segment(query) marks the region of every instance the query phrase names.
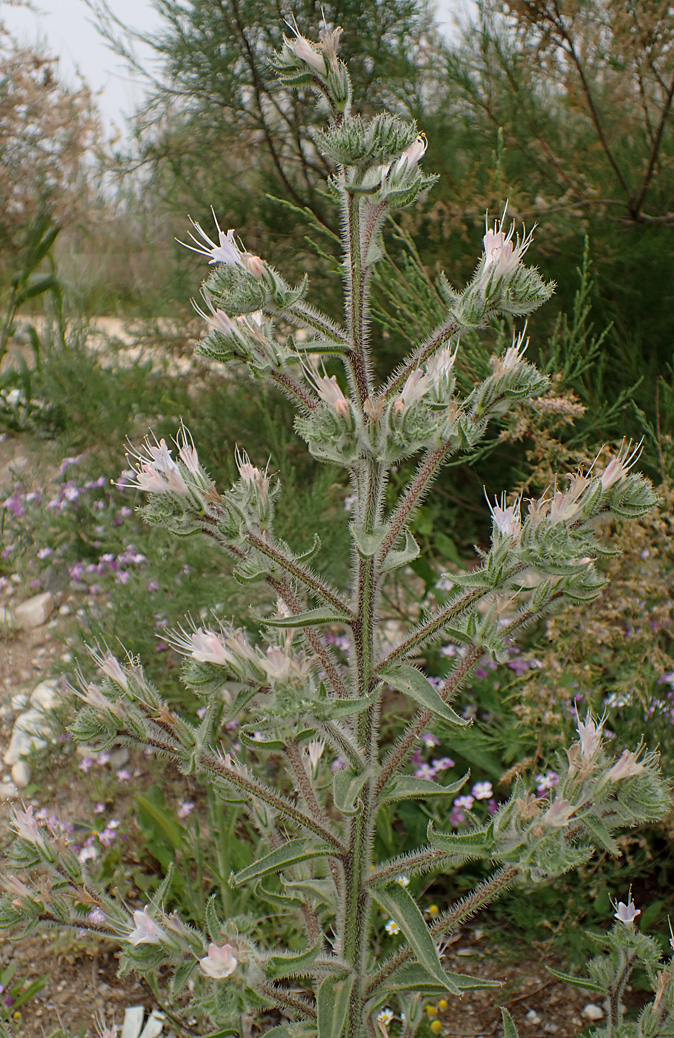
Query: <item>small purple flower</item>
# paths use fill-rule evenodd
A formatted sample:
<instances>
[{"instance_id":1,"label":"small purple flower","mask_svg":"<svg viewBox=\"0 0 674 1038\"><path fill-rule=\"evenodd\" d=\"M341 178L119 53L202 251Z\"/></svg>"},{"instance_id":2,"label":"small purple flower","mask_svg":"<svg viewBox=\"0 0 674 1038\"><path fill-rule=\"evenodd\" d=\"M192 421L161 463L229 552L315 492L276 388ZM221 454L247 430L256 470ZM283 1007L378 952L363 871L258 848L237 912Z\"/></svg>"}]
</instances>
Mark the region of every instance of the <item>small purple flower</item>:
<instances>
[{"instance_id":1,"label":"small purple flower","mask_svg":"<svg viewBox=\"0 0 674 1038\"><path fill-rule=\"evenodd\" d=\"M155 592L160 590L160 583L154 580L148 583L147 588L149 592Z\"/></svg>"},{"instance_id":2,"label":"small purple flower","mask_svg":"<svg viewBox=\"0 0 674 1038\"><path fill-rule=\"evenodd\" d=\"M473 796L476 800L480 800L489 799L493 794L492 784L488 781L482 781L474 784L471 791Z\"/></svg>"},{"instance_id":3,"label":"small purple flower","mask_svg":"<svg viewBox=\"0 0 674 1038\"><path fill-rule=\"evenodd\" d=\"M632 926L637 916L641 914L641 910L637 909L631 900L631 890L628 894L628 903L618 902L614 916L618 920L625 925Z\"/></svg>"},{"instance_id":4,"label":"small purple flower","mask_svg":"<svg viewBox=\"0 0 674 1038\"><path fill-rule=\"evenodd\" d=\"M427 748L432 748L436 747L440 745L440 741L434 734L430 732L425 732L421 737L422 740Z\"/></svg>"},{"instance_id":5,"label":"small purple flower","mask_svg":"<svg viewBox=\"0 0 674 1038\"><path fill-rule=\"evenodd\" d=\"M195 807L195 803L191 801L181 801L178 808L177 814L179 819L183 819L187 817L191 814Z\"/></svg>"},{"instance_id":6,"label":"small purple flower","mask_svg":"<svg viewBox=\"0 0 674 1038\"><path fill-rule=\"evenodd\" d=\"M82 772L87 773L91 768L94 764L94 760L90 757L84 757L80 762L78 766Z\"/></svg>"},{"instance_id":7,"label":"small purple flower","mask_svg":"<svg viewBox=\"0 0 674 1038\"><path fill-rule=\"evenodd\" d=\"M126 768L122 768L116 772L116 777L120 782L125 781L129 781L132 776L130 770Z\"/></svg>"},{"instance_id":8,"label":"small purple flower","mask_svg":"<svg viewBox=\"0 0 674 1038\"><path fill-rule=\"evenodd\" d=\"M474 797L468 794L456 798L454 802L454 807L460 809L471 810L474 805Z\"/></svg>"},{"instance_id":9,"label":"small purple flower","mask_svg":"<svg viewBox=\"0 0 674 1038\"><path fill-rule=\"evenodd\" d=\"M448 770L455 766L455 762L449 757L444 757L442 758L434 758L431 762L434 769L437 772Z\"/></svg>"}]
</instances>

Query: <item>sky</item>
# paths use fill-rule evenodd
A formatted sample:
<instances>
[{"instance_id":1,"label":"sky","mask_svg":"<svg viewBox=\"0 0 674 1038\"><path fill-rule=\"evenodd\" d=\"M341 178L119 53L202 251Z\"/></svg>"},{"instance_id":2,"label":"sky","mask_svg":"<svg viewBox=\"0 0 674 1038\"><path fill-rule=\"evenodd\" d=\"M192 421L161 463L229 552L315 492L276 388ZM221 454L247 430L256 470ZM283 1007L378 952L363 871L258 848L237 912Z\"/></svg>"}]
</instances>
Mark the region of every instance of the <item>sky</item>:
<instances>
[{"instance_id":1,"label":"sky","mask_svg":"<svg viewBox=\"0 0 674 1038\"><path fill-rule=\"evenodd\" d=\"M109 131L116 127L124 133L126 120L144 95L141 80L133 77L123 61L111 51L94 26L92 13L84 0L32 0L33 10L14 7L0 1L0 17L11 31L26 43L44 42L61 63L61 78L73 83L78 71L96 93L106 127ZM143 34L157 29L161 22L150 0L110 0L110 5L121 22ZM450 32L454 15L462 11L470 0L436 0L437 17L446 32Z\"/></svg>"}]
</instances>

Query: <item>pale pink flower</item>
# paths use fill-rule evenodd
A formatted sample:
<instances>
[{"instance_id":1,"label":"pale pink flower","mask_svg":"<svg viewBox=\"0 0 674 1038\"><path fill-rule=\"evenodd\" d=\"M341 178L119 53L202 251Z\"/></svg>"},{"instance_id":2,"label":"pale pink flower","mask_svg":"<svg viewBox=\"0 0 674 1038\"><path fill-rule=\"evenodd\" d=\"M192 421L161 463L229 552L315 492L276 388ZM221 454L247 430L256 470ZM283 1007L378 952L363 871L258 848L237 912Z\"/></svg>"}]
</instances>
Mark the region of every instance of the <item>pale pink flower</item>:
<instances>
[{"instance_id":1,"label":"pale pink flower","mask_svg":"<svg viewBox=\"0 0 674 1038\"><path fill-rule=\"evenodd\" d=\"M232 946L228 944L221 946L211 943L209 945L208 954L199 960L199 964L204 974L212 978L219 979L225 978L232 974L238 965L238 961L234 955Z\"/></svg>"},{"instance_id":2,"label":"pale pink flower","mask_svg":"<svg viewBox=\"0 0 674 1038\"><path fill-rule=\"evenodd\" d=\"M214 632L200 627L190 636L191 648L190 654L193 659L198 662L211 663L216 665L225 666L231 665L234 661L220 637Z\"/></svg>"},{"instance_id":3,"label":"pale pink flower","mask_svg":"<svg viewBox=\"0 0 674 1038\"><path fill-rule=\"evenodd\" d=\"M313 383L316 390L321 399L332 407L336 414L343 417L349 415L350 411L349 403L338 384L336 376L329 377L325 376L313 379Z\"/></svg>"},{"instance_id":4,"label":"pale pink flower","mask_svg":"<svg viewBox=\"0 0 674 1038\"><path fill-rule=\"evenodd\" d=\"M527 337L525 340L526 324L524 329L518 336L514 336L512 344L506 350L502 357L496 358L491 358L495 376L500 377L517 369L526 350L530 341Z\"/></svg>"},{"instance_id":5,"label":"pale pink flower","mask_svg":"<svg viewBox=\"0 0 674 1038\"><path fill-rule=\"evenodd\" d=\"M146 438L140 450L132 449L130 453L132 461L137 467L131 471L136 481L129 480L119 484L122 488L134 487L152 493L164 493L173 492L183 496L188 495L190 491L177 464L171 456L171 451L163 438L157 443Z\"/></svg>"},{"instance_id":6,"label":"pale pink flower","mask_svg":"<svg viewBox=\"0 0 674 1038\"><path fill-rule=\"evenodd\" d=\"M429 376L419 369L410 373L403 387L400 397L394 405L393 409L395 413L401 413L424 396L429 390L431 383Z\"/></svg>"},{"instance_id":7,"label":"pale pink flower","mask_svg":"<svg viewBox=\"0 0 674 1038\"><path fill-rule=\"evenodd\" d=\"M600 477L602 489L606 491L626 477L630 469L638 459L641 453L642 448L642 444L638 443L634 449L630 453L631 443L627 442L622 445L616 457L611 459Z\"/></svg>"},{"instance_id":8,"label":"pale pink flower","mask_svg":"<svg viewBox=\"0 0 674 1038\"><path fill-rule=\"evenodd\" d=\"M244 253L242 257L242 261L248 272L258 279L262 277L265 271L265 263L259 256L246 253Z\"/></svg>"},{"instance_id":9,"label":"pale pink flower","mask_svg":"<svg viewBox=\"0 0 674 1038\"><path fill-rule=\"evenodd\" d=\"M428 142L425 134L419 134L415 140L403 153L397 163L396 171L401 172L405 166L410 169L416 166L427 150Z\"/></svg>"},{"instance_id":10,"label":"pale pink flower","mask_svg":"<svg viewBox=\"0 0 674 1038\"><path fill-rule=\"evenodd\" d=\"M11 825L17 835L22 839L35 845L41 846L45 847L45 842L41 834L37 820L33 816L33 807L31 806L24 811L14 811Z\"/></svg>"},{"instance_id":11,"label":"pale pink flower","mask_svg":"<svg viewBox=\"0 0 674 1038\"><path fill-rule=\"evenodd\" d=\"M191 223L203 240L203 243L189 231L189 235L194 245L180 241L179 244L202 255L209 257L209 264L221 263L242 266L242 254L234 239L235 233L234 229L229 229L226 234L220 228L215 212L211 209L218 234L218 243L213 242L199 224L190 218Z\"/></svg>"},{"instance_id":12,"label":"pale pink flower","mask_svg":"<svg viewBox=\"0 0 674 1038\"><path fill-rule=\"evenodd\" d=\"M627 904L620 902L617 905L614 917L626 925L633 926L635 918L641 913L641 910L637 909L632 901L630 892L628 895L628 900Z\"/></svg>"},{"instance_id":13,"label":"pale pink flower","mask_svg":"<svg viewBox=\"0 0 674 1038\"><path fill-rule=\"evenodd\" d=\"M321 75L326 75L326 65L324 56L311 42L297 32L293 26L290 26L296 34L293 38L284 38L286 44L299 60L303 61Z\"/></svg>"},{"instance_id":14,"label":"pale pink flower","mask_svg":"<svg viewBox=\"0 0 674 1038\"><path fill-rule=\"evenodd\" d=\"M569 823L571 817L576 810L576 806L571 804L568 800L562 799L553 803L542 816L541 821L552 827L557 828L566 827Z\"/></svg>"},{"instance_id":15,"label":"pale pink flower","mask_svg":"<svg viewBox=\"0 0 674 1038\"><path fill-rule=\"evenodd\" d=\"M618 760L609 771L608 775L609 781L616 782L641 774L646 770L645 765L637 760L636 754L632 751L625 749Z\"/></svg>"},{"instance_id":16,"label":"pale pink flower","mask_svg":"<svg viewBox=\"0 0 674 1038\"><path fill-rule=\"evenodd\" d=\"M550 503L550 512L549 514L550 522L554 524L567 521L572 518L578 512L580 505L578 501L573 498L570 492L564 493L556 490Z\"/></svg>"},{"instance_id":17,"label":"pale pink flower","mask_svg":"<svg viewBox=\"0 0 674 1038\"><path fill-rule=\"evenodd\" d=\"M129 685L127 677L123 669L117 659L110 653L106 653L103 657L97 660L99 666L102 671L117 684L128 691Z\"/></svg>"},{"instance_id":18,"label":"pale pink flower","mask_svg":"<svg viewBox=\"0 0 674 1038\"><path fill-rule=\"evenodd\" d=\"M142 944L160 944L162 940L166 938L166 934L164 930L156 924L149 914L146 907L142 911L138 910L133 912L133 920L136 927L127 935L127 941L136 946Z\"/></svg>"},{"instance_id":19,"label":"pale pink flower","mask_svg":"<svg viewBox=\"0 0 674 1038\"><path fill-rule=\"evenodd\" d=\"M450 380L457 354L458 347L453 352L449 347L444 347L436 352L426 363L426 371L432 382L436 385Z\"/></svg>"},{"instance_id":20,"label":"pale pink flower","mask_svg":"<svg viewBox=\"0 0 674 1038\"><path fill-rule=\"evenodd\" d=\"M484 288L492 278L499 279L515 270L532 241L532 234L526 235L520 240L519 234L515 236L515 225L513 221L507 235L502 229L506 214L505 209L501 220L495 220L494 229L487 227L483 240L484 250L484 265L482 273L481 282Z\"/></svg>"},{"instance_id":21,"label":"pale pink flower","mask_svg":"<svg viewBox=\"0 0 674 1038\"><path fill-rule=\"evenodd\" d=\"M266 651L266 659L262 661L261 665L269 677L273 680L282 681L286 680L289 676L291 668L291 661L282 651L278 646L270 646Z\"/></svg>"},{"instance_id":22,"label":"pale pink flower","mask_svg":"<svg viewBox=\"0 0 674 1038\"><path fill-rule=\"evenodd\" d=\"M482 800L492 798L493 792L492 783L488 781L475 783L472 788L471 793L476 800Z\"/></svg>"}]
</instances>

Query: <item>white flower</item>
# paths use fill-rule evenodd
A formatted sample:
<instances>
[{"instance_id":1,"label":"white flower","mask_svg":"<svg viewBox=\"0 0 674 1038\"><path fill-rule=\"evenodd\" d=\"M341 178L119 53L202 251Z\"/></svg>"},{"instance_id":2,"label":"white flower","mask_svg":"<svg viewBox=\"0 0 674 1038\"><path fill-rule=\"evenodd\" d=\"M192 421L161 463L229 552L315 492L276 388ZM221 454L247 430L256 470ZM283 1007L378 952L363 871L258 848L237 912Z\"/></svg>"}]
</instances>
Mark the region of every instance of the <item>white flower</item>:
<instances>
[{"instance_id":1,"label":"white flower","mask_svg":"<svg viewBox=\"0 0 674 1038\"><path fill-rule=\"evenodd\" d=\"M386 923L385 928L386 932L390 935L396 935L400 932L400 928L396 922L392 918Z\"/></svg>"},{"instance_id":2,"label":"white flower","mask_svg":"<svg viewBox=\"0 0 674 1038\"><path fill-rule=\"evenodd\" d=\"M429 390L431 383L429 376L425 374L419 369L414 370L416 371L411 372L406 381L400 396L394 405L393 409L395 413L399 414L423 397Z\"/></svg>"},{"instance_id":3,"label":"white flower","mask_svg":"<svg viewBox=\"0 0 674 1038\"><path fill-rule=\"evenodd\" d=\"M393 1012L389 1009L385 1007L377 1016L377 1022L387 1028L393 1020L394 1016Z\"/></svg>"},{"instance_id":4,"label":"white flower","mask_svg":"<svg viewBox=\"0 0 674 1038\"><path fill-rule=\"evenodd\" d=\"M239 962L234 955L232 946L229 944L219 946L214 943L210 943L207 955L199 960L199 964L203 972L208 976L217 979L222 979L232 974Z\"/></svg>"},{"instance_id":5,"label":"white flower","mask_svg":"<svg viewBox=\"0 0 674 1038\"><path fill-rule=\"evenodd\" d=\"M433 384L437 386L443 383L448 383L451 378L458 350L458 346L454 351L447 347L443 347L434 354L426 363L426 371Z\"/></svg>"},{"instance_id":6,"label":"white flower","mask_svg":"<svg viewBox=\"0 0 674 1038\"><path fill-rule=\"evenodd\" d=\"M520 505L520 497L510 506L506 507L505 502L506 501L505 494L502 494L500 506L497 500L494 505L489 504L493 522L500 534L504 537L516 537L519 533L521 528Z\"/></svg>"},{"instance_id":7,"label":"white flower","mask_svg":"<svg viewBox=\"0 0 674 1038\"><path fill-rule=\"evenodd\" d=\"M241 251L234 240L235 230L230 228L226 234L221 230L215 212L211 209L218 234L218 243L213 242L198 223L190 218L192 225L204 241L204 244L190 232L189 236L195 244L192 245L179 241L183 246L202 255L209 257L209 264L221 263L240 266L244 265Z\"/></svg>"},{"instance_id":8,"label":"white flower","mask_svg":"<svg viewBox=\"0 0 674 1038\"><path fill-rule=\"evenodd\" d=\"M106 675L128 692L129 686L127 677L118 661L112 654L108 652L101 658L94 657L100 668Z\"/></svg>"},{"instance_id":9,"label":"white flower","mask_svg":"<svg viewBox=\"0 0 674 1038\"><path fill-rule=\"evenodd\" d=\"M603 723L597 724L588 712L585 722L582 722L577 713L577 729L580 740L581 757L587 761L592 760L601 746L601 742L603 730Z\"/></svg>"},{"instance_id":10,"label":"white flower","mask_svg":"<svg viewBox=\"0 0 674 1038\"><path fill-rule=\"evenodd\" d=\"M142 911L138 910L133 912L133 920L136 927L127 935L127 941L133 945L146 944L159 944L166 937L166 933L154 921L149 914L146 907Z\"/></svg>"},{"instance_id":11,"label":"white flower","mask_svg":"<svg viewBox=\"0 0 674 1038\"><path fill-rule=\"evenodd\" d=\"M632 751L625 749L621 756L608 773L608 777L610 781L615 782L641 774L645 769L645 765L637 760L636 754Z\"/></svg>"},{"instance_id":12,"label":"white flower","mask_svg":"<svg viewBox=\"0 0 674 1038\"><path fill-rule=\"evenodd\" d=\"M311 740L306 747L306 751L310 761L312 769L315 773L316 770L325 748L325 744L324 740Z\"/></svg>"},{"instance_id":13,"label":"white flower","mask_svg":"<svg viewBox=\"0 0 674 1038\"><path fill-rule=\"evenodd\" d=\"M522 241L517 234L513 243L515 228L514 220L507 234L502 229L506 214L507 206L500 221L496 220L493 229L488 227L483 239L484 251L483 269L480 283L485 287L492 278L499 279L515 270L532 241L532 233L523 236Z\"/></svg>"},{"instance_id":14,"label":"white flower","mask_svg":"<svg viewBox=\"0 0 674 1038\"><path fill-rule=\"evenodd\" d=\"M508 347L502 357L497 358L493 357L491 361L494 371L495 377L501 377L514 371L518 368L522 358L529 344L529 338L525 339L526 325L524 329L518 336L514 336L512 344Z\"/></svg>"},{"instance_id":15,"label":"white flower","mask_svg":"<svg viewBox=\"0 0 674 1038\"><path fill-rule=\"evenodd\" d=\"M291 661L282 651L278 646L270 646L266 651L266 660L263 660L261 665L271 680L282 681L287 680L290 674L291 666Z\"/></svg>"},{"instance_id":16,"label":"white flower","mask_svg":"<svg viewBox=\"0 0 674 1038\"><path fill-rule=\"evenodd\" d=\"M134 465L132 473L136 478L117 484L122 488L134 487L150 493L175 493L185 497L190 492L178 465L171 456L171 451L164 439L153 443L148 437L139 450L131 449L129 455Z\"/></svg>"},{"instance_id":17,"label":"white flower","mask_svg":"<svg viewBox=\"0 0 674 1038\"><path fill-rule=\"evenodd\" d=\"M616 911L613 916L624 924L632 926L637 916L641 914L641 910L636 909L634 904L631 899L631 891L629 892L627 904L619 902L616 907Z\"/></svg>"},{"instance_id":18,"label":"white flower","mask_svg":"<svg viewBox=\"0 0 674 1038\"><path fill-rule=\"evenodd\" d=\"M400 874L400 875L396 877L396 883L405 888L409 887L410 881L409 876L404 874Z\"/></svg>"}]
</instances>

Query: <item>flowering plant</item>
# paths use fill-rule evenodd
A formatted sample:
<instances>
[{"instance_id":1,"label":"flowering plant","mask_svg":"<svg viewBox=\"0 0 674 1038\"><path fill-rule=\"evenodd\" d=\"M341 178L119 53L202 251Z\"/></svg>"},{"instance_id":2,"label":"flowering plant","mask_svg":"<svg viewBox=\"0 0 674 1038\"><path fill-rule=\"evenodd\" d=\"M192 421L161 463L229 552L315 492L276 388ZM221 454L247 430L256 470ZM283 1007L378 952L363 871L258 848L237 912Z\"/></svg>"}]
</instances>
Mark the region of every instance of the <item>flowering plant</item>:
<instances>
[{"instance_id":1,"label":"flowering plant","mask_svg":"<svg viewBox=\"0 0 674 1038\"><path fill-rule=\"evenodd\" d=\"M404 801L449 802L469 781L438 782L445 758L421 775L413 756L436 718L457 731L470 725L452 706L466 680L485 656L503 660L516 634L565 600L584 605L605 585L594 561L607 550L601 531L607 520L642 516L656 501L651 485L631 470L638 453L624 445L602 470L580 471L528 504L503 496L491 505L492 543L473 570L455 573L446 599L390 642L381 629L383 585L420 553L409 526L441 467L459 454L470 461L489 428L517 402L535 404L549 383L525 357L527 341L521 332L467 395L457 389L461 330L483 328L497 315L527 316L550 297L553 287L523 261L532 236L504 230L505 216L487 231L475 276L461 293L445 283L446 317L381 386L376 386L370 350L370 285L386 217L413 204L434 182L420 167L427 143L414 124L384 114L367 120L352 113L349 72L337 54L340 30L323 31L317 46L295 33L275 59L282 83L314 90L328 114L328 127L315 133L316 145L336 167L329 185L341 208L345 318L341 325L308 301L308 280L294 287L263 259L247 252L216 223L217 243L196 224L192 247L212 264L199 308L209 328L197 351L214 362L235 362L278 386L297 405L295 427L316 459L346 468L353 488L351 585L345 590L328 581L311 561L320 544L295 549L276 534L274 520L281 487L271 471L255 466L243 450L236 450L239 479L221 491L204 469L186 428L178 431L174 448L150 438L131 457L123 485L148 494L143 516L180 537L202 535L231 562L239 581L266 583L277 605L259 618L258 637L219 618L162 634L184 658L183 682L204 703L194 724L168 705L135 658L118 659L102 646L92 651L99 678L77 685L82 707L70 729L77 740L99 752L121 742L164 755L184 773L197 775L224 801L245 806L262 842L253 862L228 878L231 887L253 886L258 896L297 919L304 933L300 950L266 946L256 918L225 917L213 896L198 927L181 920L165 902L170 875L145 907L133 910L92 882L68 840L40 825L30 809L15 813L12 868L4 871L0 926L26 931L41 924L78 927L122 945L121 969L142 972L152 984L169 975L171 999L190 989L191 1010L246 1035L256 1014L275 1014L274 1038L354 1038L394 1028L410 1036L421 1022L421 997L454 998L454 1023L461 1024L461 995L497 983L450 971L442 962L441 942L511 885L543 883L586 861L596 848L615 853L615 831L665 814L670 798L655 755L640 747L616 759L604 751L601 720L578 718L578 739L556 766L558 783L535 796L519 778L509 801L481 815L471 809L491 795L490 783L476 783L456 804L466 812L443 825L430 821L424 842L412 852L380 859L374 851L380 813ZM492 863L492 874L472 892L427 922L414 897L429 874L452 873L470 858ZM411 717L394 744L385 744L379 729L389 690L402 694L411 706ZM457 647L444 681L432 684L418 665L425 648L443 638ZM385 497L392 466L421 452L417 470L389 512ZM397 944L382 961L372 955L378 905ZM335 630L349 647L345 664L334 652ZM227 727L237 717L240 748L233 749Z\"/></svg>"}]
</instances>

